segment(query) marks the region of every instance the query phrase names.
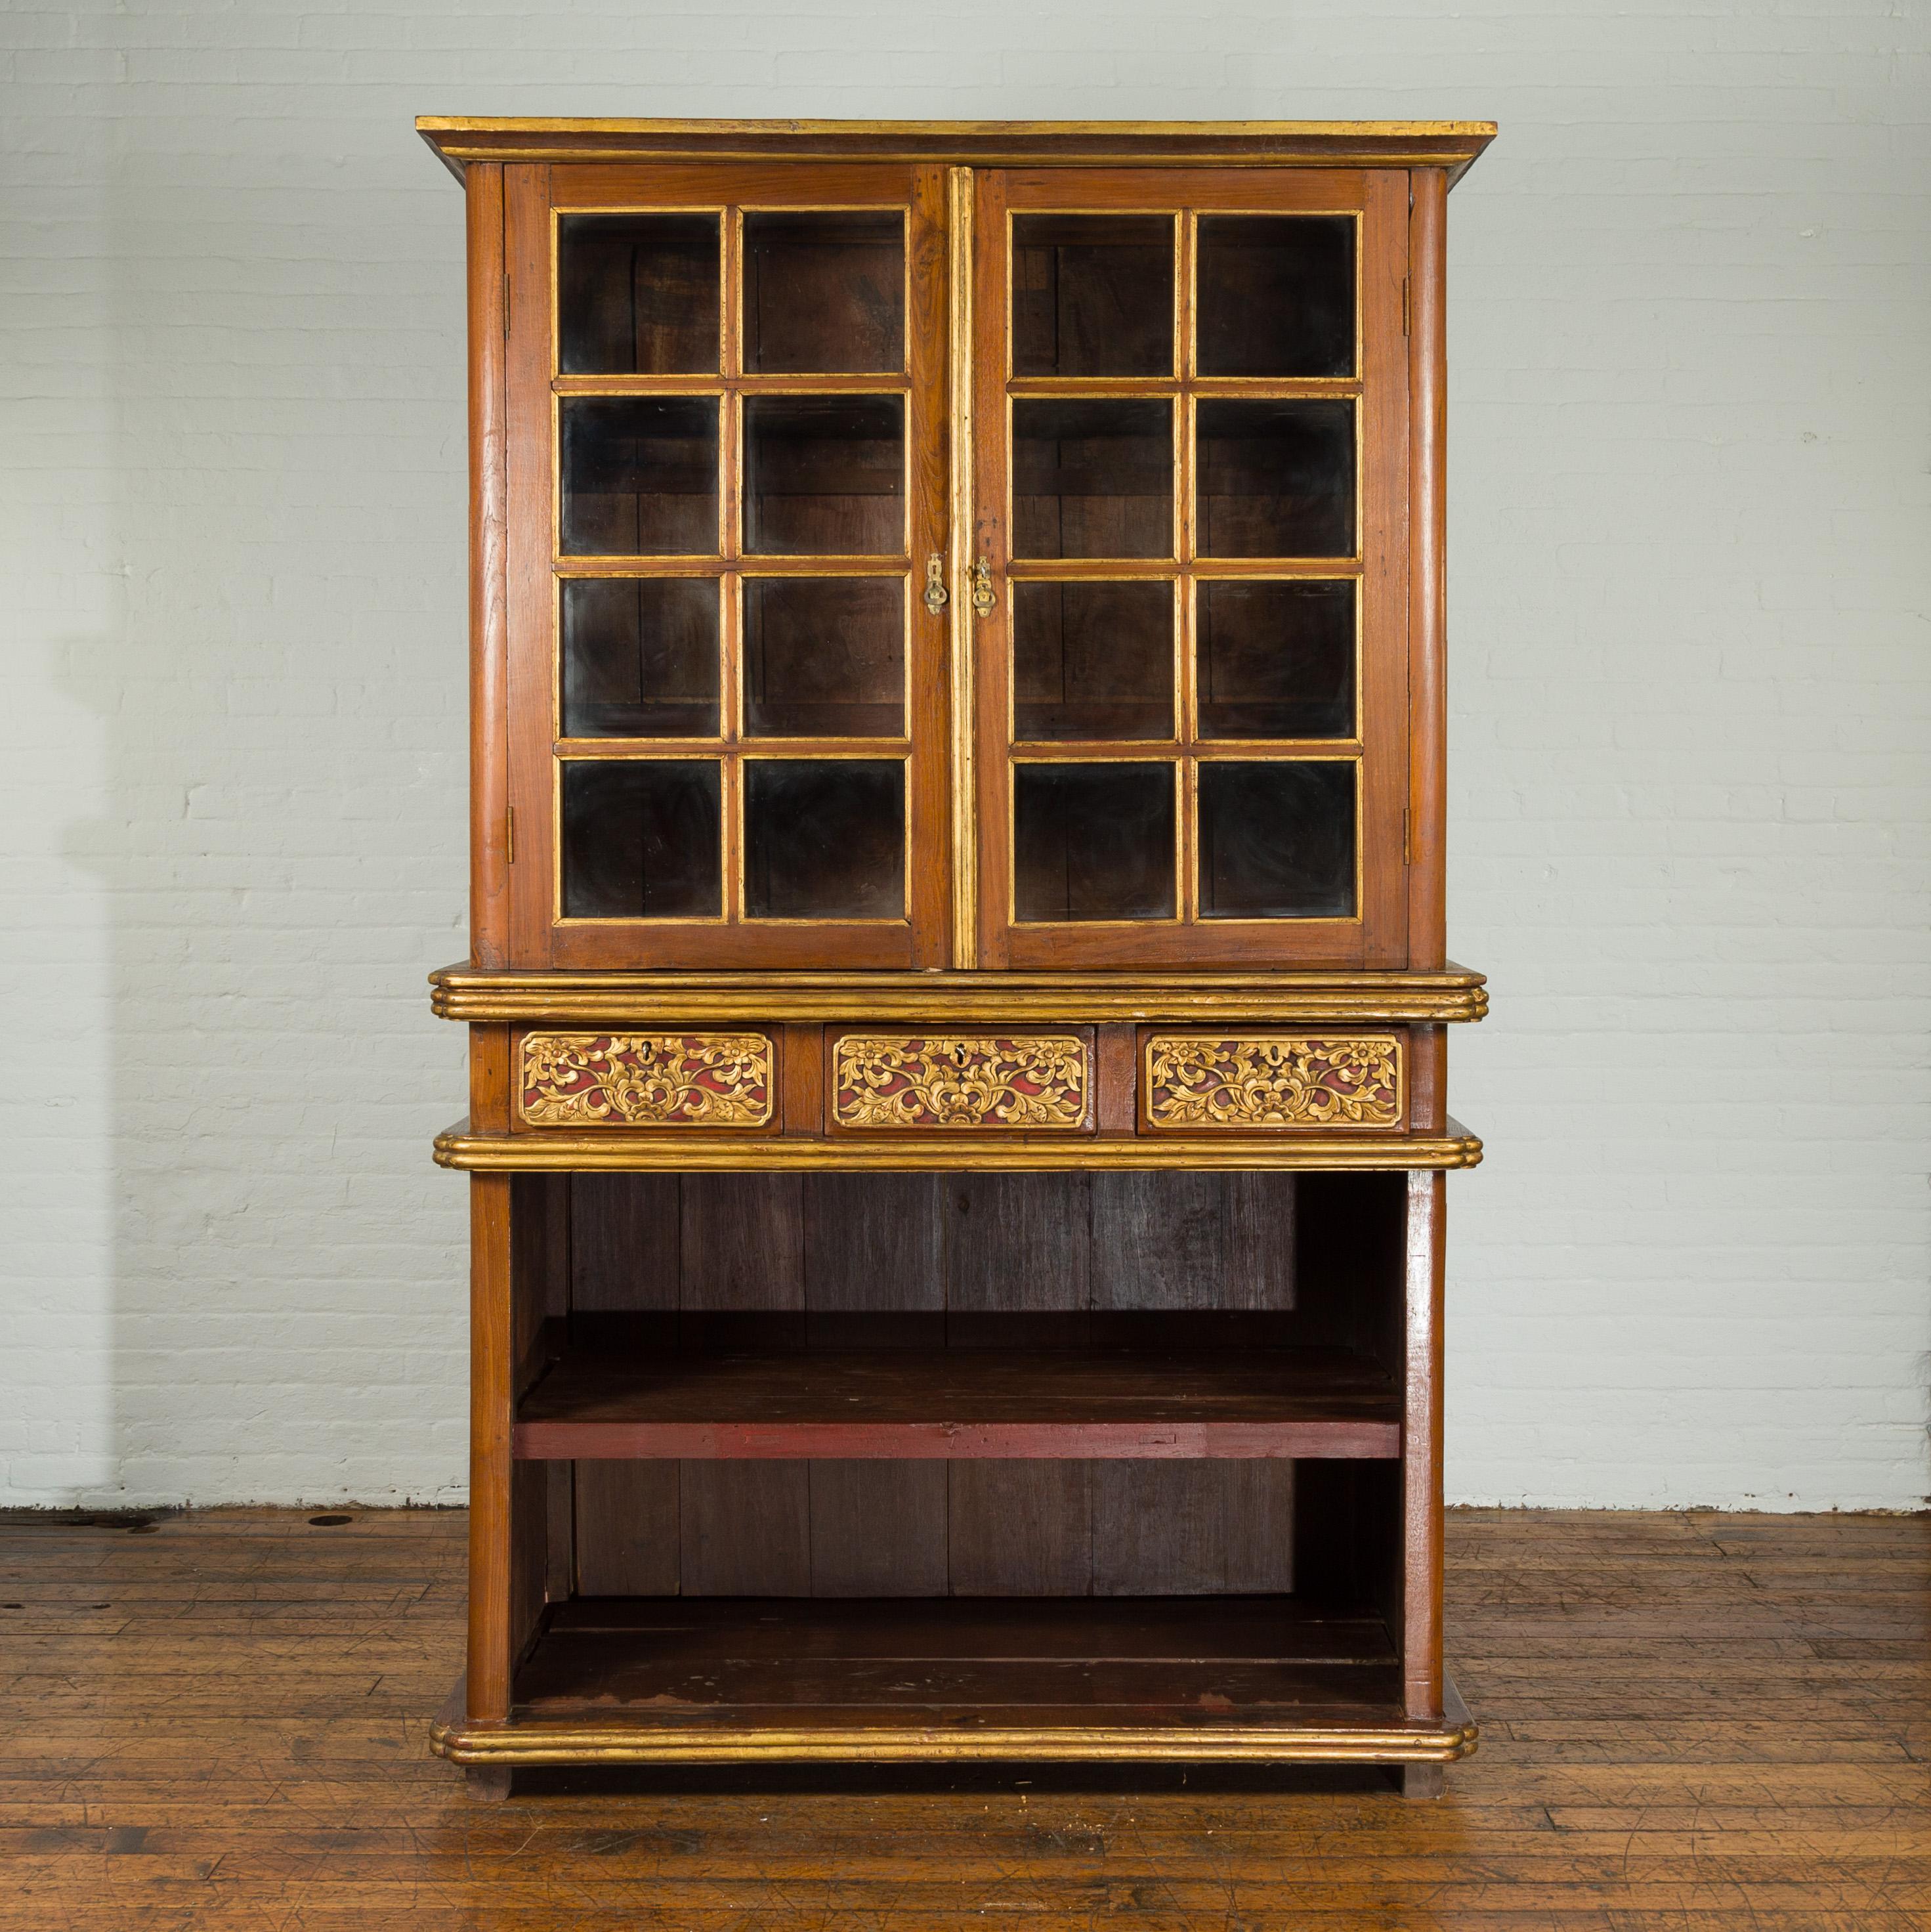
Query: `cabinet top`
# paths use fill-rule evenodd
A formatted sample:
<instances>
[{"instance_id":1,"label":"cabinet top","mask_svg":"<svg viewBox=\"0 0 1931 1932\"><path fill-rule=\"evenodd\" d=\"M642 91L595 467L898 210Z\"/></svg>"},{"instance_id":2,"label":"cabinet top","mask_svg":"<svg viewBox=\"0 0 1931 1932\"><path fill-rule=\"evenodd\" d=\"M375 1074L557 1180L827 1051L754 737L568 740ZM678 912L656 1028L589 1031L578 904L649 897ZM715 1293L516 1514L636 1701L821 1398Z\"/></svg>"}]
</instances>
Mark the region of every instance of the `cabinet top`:
<instances>
[{"instance_id":1,"label":"cabinet top","mask_svg":"<svg viewBox=\"0 0 1931 1932\"><path fill-rule=\"evenodd\" d=\"M1445 168L1452 185L1496 134L1490 122L1000 122L779 120L422 116L416 130L460 178L468 162L838 159L989 166L1162 164Z\"/></svg>"}]
</instances>

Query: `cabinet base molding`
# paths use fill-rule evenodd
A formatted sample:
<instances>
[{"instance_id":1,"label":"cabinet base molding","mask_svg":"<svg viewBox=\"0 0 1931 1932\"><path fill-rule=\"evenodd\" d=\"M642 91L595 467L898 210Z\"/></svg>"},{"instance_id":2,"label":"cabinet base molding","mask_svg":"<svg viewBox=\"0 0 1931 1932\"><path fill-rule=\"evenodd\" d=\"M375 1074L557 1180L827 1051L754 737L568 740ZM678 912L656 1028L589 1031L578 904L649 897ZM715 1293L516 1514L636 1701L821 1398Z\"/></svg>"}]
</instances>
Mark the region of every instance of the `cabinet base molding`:
<instances>
[{"instance_id":1,"label":"cabinet base molding","mask_svg":"<svg viewBox=\"0 0 1931 1932\"><path fill-rule=\"evenodd\" d=\"M463 1716L460 1684L430 1730L432 1751L460 1766L505 1768L590 1764L700 1764L813 1762L910 1762L967 1760L1025 1762L1196 1762L1336 1764L1445 1765L1474 1754L1480 1731L1451 1682L1446 1683L1440 1722L1312 1725L1195 1723L1153 1726L986 1724L970 1730L898 1722L821 1727L767 1724L697 1724L645 1712L578 1720L517 1717L493 1722Z\"/></svg>"}]
</instances>

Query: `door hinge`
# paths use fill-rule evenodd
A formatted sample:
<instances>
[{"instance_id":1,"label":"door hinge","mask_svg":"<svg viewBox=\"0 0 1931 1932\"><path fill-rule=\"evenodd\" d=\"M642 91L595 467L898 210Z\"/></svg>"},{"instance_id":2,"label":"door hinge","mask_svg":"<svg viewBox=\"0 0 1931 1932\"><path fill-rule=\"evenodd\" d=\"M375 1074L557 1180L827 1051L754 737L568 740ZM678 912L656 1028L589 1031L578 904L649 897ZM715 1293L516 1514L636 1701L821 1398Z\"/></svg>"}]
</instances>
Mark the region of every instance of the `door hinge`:
<instances>
[{"instance_id":1,"label":"door hinge","mask_svg":"<svg viewBox=\"0 0 1931 1932\"><path fill-rule=\"evenodd\" d=\"M510 338L511 332L511 279L506 269L503 274L502 294L503 332L505 340Z\"/></svg>"},{"instance_id":2,"label":"door hinge","mask_svg":"<svg viewBox=\"0 0 1931 1932\"><path fill-rule=\"evenodd\" d=\"M1412 814L1411 808L1404 807L1402 815L1402 843L1403 860L1405 866L1411 866L1413 862L1411 832Z\"/></svg>"},{"instance_id":3,"label":"door hinge","mask_svg":"<svg viewBox=\"0 0 1931 1932\"><path fill-rule=\"evenodd\" d=\"M1405 338L1411 334L1411 278L1404 277L1402 292L1402 328Z\"/></svg>"},{"instance_id":4,"label":"door hinge","mask_svg":"<svg viewBox=\"0 0 1931 1932\"><path fill-rule=\"evenodd\" d=\"M515 854L515 820L514 806L506 808L505 826L505 851L506 864L514 864Z\"/></svg>"}]
</instances>

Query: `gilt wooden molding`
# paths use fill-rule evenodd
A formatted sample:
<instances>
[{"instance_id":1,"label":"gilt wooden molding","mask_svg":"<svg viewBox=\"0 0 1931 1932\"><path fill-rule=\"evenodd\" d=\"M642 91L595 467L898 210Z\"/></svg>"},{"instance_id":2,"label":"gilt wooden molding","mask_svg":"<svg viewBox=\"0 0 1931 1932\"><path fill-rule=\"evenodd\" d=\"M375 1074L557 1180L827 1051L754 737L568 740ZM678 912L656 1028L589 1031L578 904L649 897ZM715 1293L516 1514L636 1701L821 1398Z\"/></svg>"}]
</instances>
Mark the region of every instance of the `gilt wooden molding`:
<instances>
[{"instance_id":1,"label":"gilt wooden molding","mask_svg":"<svg viewBox=\"0 0 1931 1932\"><path fill-rule=\"evenodd\" d=\"M493 970L457 964L430 974L432 1011L453 1022L660 1028L738 1023L910 1022L946 1025L1125 1022L1207 1026L1227 1021L1255 1025L1309 1023L1458 1024L1480 1021L1489 1007L1484 976L1452 965L1431 972L1319 971L1260 974L1136 974L1123 973L801 972L787 974Z\"/></svg>"},{"instance_id":2,"label":"gilt wooden molding","mask_svg":"<svg viewBox=\"0 0 1931 1932\"><path fill-rule=\"evenodd\" d=\"M622 1720L512 1719L492 1723L464 1720L453 1700L430 1728L431 1750L460 1765L508 1766L592 1762L619 1763L850 1761L883 1762L972 1760L1085 1762L1155 1760L1447 1764L1475 1753L1480 1730L1450 1683L1439 1721L1390 1724L1235 1725L1204 1718L1154 1726L995 1726L939 1729L910 1724L808 1728L774 1724L676 1722L653 1714Z\"/></svg>"},{"instance_id":3,"label":"gilt wooden molding","mask_svg":"<svg viewBox=\"0 0 1931 1932\"><path fill-rule=\"evenodd\" d=\"M416 131L460 178L465 164L475 162L595 163L704 160L853 160L1005 167L1123 165L1438 168L1457 180L1495 136L1495 123L1480 121L1360 122L1108 122L760 120L420 116Z\"/></svg>"},{"instance_id":4,"label":"gilt wooden molding","mask_svg":"<svg viewBox=\"0 0 1931 1932\"><path fill-rule=\"evenodd\" d=\"M1408 1134L1363 1129L1318 1129L1294 1132L1127 1136L999 1132L962 1134L941 1129L889 1136L840 1132L826 1138L735 1136L689 1132L654 1135L604 1129L532 1130L501 1134L475 1133L463 1122L436 1138L433 1156L439 1166L468 1172L863 1171L938 1172L1187 1169L1195 1171L1426 1170L1473 1168L1482 1160L1482 1143L1451 1120L1444 1134Z\"/></svg>"}]
</instances>

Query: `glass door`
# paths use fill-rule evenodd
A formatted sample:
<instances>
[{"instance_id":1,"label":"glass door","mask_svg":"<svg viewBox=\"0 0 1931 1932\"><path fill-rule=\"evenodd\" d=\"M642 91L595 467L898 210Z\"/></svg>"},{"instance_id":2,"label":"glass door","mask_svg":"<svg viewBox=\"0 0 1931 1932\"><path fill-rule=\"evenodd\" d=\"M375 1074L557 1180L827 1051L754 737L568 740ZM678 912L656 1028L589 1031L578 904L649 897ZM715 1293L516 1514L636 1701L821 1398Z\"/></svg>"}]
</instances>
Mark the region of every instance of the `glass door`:
<instances>
[{"instance_id":1,"label":"glass door","mask_svg":"<svg viewBox=\"0 0 1931 1932\"><path fill-rule=\"evenodd\" d=\"M520 934L553 965L907 966L942 962L946 949L946 615L925 602L926 556L947 549L945 392L944 178L935 169L709 166L516 170L510 208L511 298L511 424L512 791L519 826L511 874ZM520 459L526 448L550 453L541 472Z\"/></svg>"},{"instance_id":2,"label":"glass door","mask_svg":"<svg viewBox=\"0 0 1931 1932\"><path fill-rule=\"evenodd\" d=\"M1406 359L1403 332L1408 186L1405 173L1260 170L1207 174L1123 170L1011 172L980 176L975 206L976 563L984 563L974 645L980 953L986 965L1395 964L1405 954L1402 808L1406 794Z\"/></svg>"}]
</instances>

